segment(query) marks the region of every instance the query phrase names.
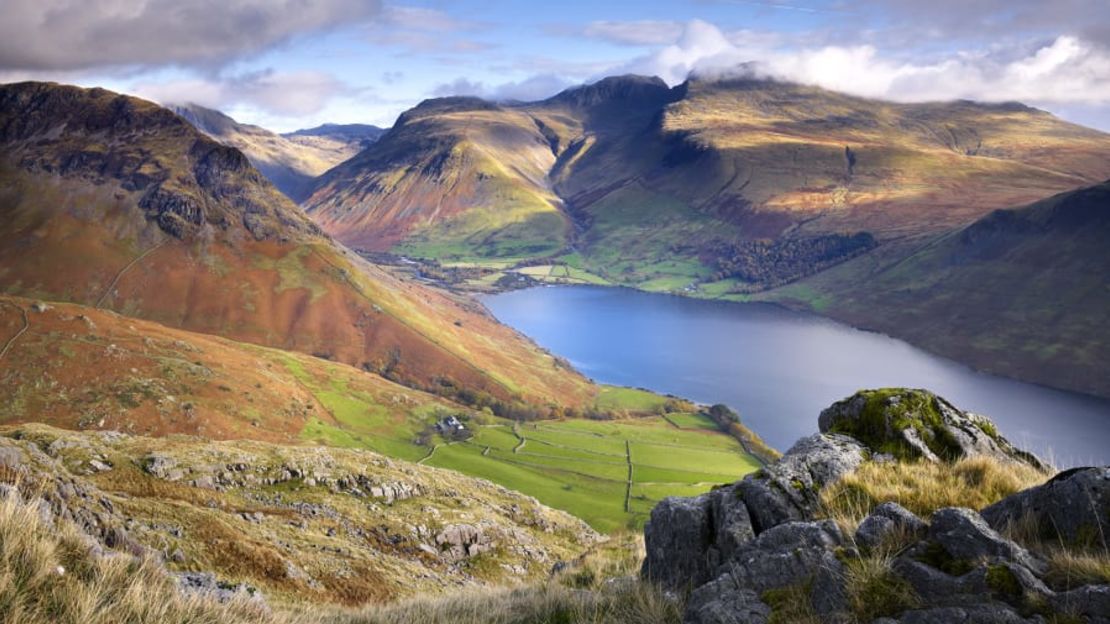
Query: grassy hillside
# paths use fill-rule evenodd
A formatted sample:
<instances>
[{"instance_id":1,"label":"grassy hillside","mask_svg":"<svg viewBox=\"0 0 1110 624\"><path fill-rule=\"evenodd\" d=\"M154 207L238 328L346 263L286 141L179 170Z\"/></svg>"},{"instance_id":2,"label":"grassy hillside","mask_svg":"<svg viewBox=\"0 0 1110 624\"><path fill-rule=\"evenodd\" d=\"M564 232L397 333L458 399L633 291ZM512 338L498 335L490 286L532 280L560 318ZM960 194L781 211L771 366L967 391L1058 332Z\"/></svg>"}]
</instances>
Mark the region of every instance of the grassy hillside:
<instances>
[{"instance_id":1,"label":"grassy hillside","mask_svg":"<svg viewBox=\"0 0 1110 624\"><path fill-rule=\"evenodd\" d=\"M521 399L538 404L587 405L595 391L587 381L468 302L394 278L333 243L253 168L239 151L218 144L169 111L144 101L107 92L40 83L0 87L0 292L77 302L192 330L307 353L378 372L409 385L442 392L461 388L509 401Z\"/></svg>"},{"instance_id":2,"label":"grassy hillside","mask_svg":"<svg viewBox=\"0 0 1110 624\"><path fill-rule=\"evenodd\" d=\"M605 387L592 409L618 417L607 422L576 418L520 423L477 408L402 386L375 374L318 358L175 329L109 312L65 303L36 303L23 299L0 296L0 420L0 424L40 423L74 430L115 431L158 437L186 435L219 440L247 439L282 444L304 444L371 451L402 460L458 470L538 498L544 504L573 513L606 532L640 524L651 506L666 495L697 493L755 469L757 461L706 417L691 412L692 406L639 390ZM445 436L434 430L435 423L450 415L461 418L469 430L466 437Z\"/></svg>"},{"instance_id":3,"label":"grassy hillside","mask_svg":"<svg viewBox=\"0 0 1110 624\"><path fill-rule=\"evenodd\" d=\"M860 258L813 278L768 294L770 298L796 305L802 305L858 325L883 331L982 369L1082 392L1110 396L1110 384L1104 371L1110 355L1105 329L1106 311L1110 309L1110 247L1110 182L1051 197L1023 208L996 211L970 225L902 250L901 254Z\"/></svg>"},{"instance_id":4,"label":"grassy hillside","mask_svg":"<svg viewBox=\"0 0 1110 624\"><path fill-rule=\"evenodd\" d=\"M449 98L428 101L408 112L370 149L323 176L305 205L312 215L327 231L350 247L378 251L394 248L399 252L448 260L519 259L553 254L565 247L571 228L545 178L555 159L552 148L534 120L524 112L468 98Z\"/></svg>"},{"instance_id":5,"label":"grassy hillside","mask_svg":"<svg viewBox=\"0 0 1110 624\"><path fill-rule=\"evenodd\" d=\"M384 602L415 595L434 595L466 586L495 585L546 578L554 562L579 556L599 538L578 519L539 505L535 500L492 483L441 470L395 461L368 451L285 446L246 441L218 442L189 437L149 438L109 433L68 432L37 424L2 428L0 437L5 459L2 480L33 495L37 490L61 513L121 550L162 556L170 570L213 573L226 587L242 583L261 590L272 601L355 605ZM461 541L454 541L456 531L472 532Z\"/></svg>"}]
</instances>

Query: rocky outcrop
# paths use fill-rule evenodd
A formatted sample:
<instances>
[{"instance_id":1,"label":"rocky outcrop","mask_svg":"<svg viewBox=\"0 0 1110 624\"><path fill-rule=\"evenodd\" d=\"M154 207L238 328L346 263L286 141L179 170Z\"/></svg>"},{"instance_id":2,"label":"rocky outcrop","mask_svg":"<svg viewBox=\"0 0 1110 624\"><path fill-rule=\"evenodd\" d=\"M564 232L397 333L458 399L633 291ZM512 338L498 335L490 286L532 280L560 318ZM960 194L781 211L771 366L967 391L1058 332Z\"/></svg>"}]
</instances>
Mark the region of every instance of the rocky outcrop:
<instances>
[{"instance_id":1,"label":"rocky outcrop","mask_svg":"<svg viewBox=\"0 0 1110 624\"><path fill-rule=\"evenodd\" d=\"M1040 468L1046 467L1043 462L1030 453L1017 449L998 433L992 422L985 417L960 410L947 401L927 390L881 389L860 392L823 410L818 419L820 432L846 434L864 443L877 452L888 453L899 459L923 458L932 461L950 460L979 455L1025 462Z\"/></svg>"},{"instance_id":2,"label":"rocky outcrop","mask_svg":"<svg viewBox=\"0 0 1110 624\"><path fill-rule=\"evenodd\" d=\"M732 485L720 488L696 498L668 498L655 507L645 528L646 557L642 569L642 575L672 590L697 586L715 577L721 565L734 559L740 547L762 532L787 522L810 518L819 506L818 493L823 486L856 469L864 459L864 447L847 436L817 434L800 441L777 462Z\"/></svg>"},{"instance_id":3,"label":"rocky outcrop","mask_svg":"<svg viewBox=\"0 0 1110 624\"><path fill-rule=\"evenodd\" d=\"M1052 579L1047 561L1000 532L1007 524L1031 517L1040 526L1060 526L1059 534L1087 545L1100 545L1083 537L1106 519L1110 468L1071 470L1042 485L1012 496L982 511L954 507L938 509L926 520L893 502L878 503L850 536L831 520L821 520L820 490L870 461L942 461L985 454L1001 461L1043 466L1039 459L1010 445L986 418L961 411L927 390L864 391L821 412L821 433L799 441L781 460L737 482L695 498L669 498L658 504L645 528L646 556L641 576L672 592L689 591L684 622L700 624L761 624L803 617L824 622L940 623L944 622L1007 623L1057 621L1110 622L1110 586Z\"/></svg>"},{"instance_id":4,"label":"rocky outcrop","mask_svg":"<svg viewBox=\"0 0 1110 624\"><path fill-rule=\"evenodd\" d=\"M1041 538L1079 546L1095 546L1107 550L1110 539L1107 534L1110 530L1110 467L1088 467L1068 470L1060 473L1043 485L1011 496L983 510L982 515L990 525L999 530L1023 523L1031 523L1033 529Z\"/></svg>"}]
</instances>

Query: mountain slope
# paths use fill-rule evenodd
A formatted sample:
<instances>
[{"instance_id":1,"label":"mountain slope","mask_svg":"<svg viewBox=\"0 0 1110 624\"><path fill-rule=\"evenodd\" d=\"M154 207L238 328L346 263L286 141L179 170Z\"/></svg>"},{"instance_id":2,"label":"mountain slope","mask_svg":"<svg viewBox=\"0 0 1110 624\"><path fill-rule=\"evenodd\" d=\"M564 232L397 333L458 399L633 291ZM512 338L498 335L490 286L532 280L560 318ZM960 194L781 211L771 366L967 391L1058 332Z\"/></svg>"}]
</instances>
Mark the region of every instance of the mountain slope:
<instances>
[{"instance_id":1,"label":"mountain slope","mask_svg":"<svg viewBox=\"0 0 1110 624\"><path fill-rule=\"evenodd\" d=\"M517 105L496 105L478 100L430 101L411 111L377 144L322 179L305 206L327 232L352 245L449 260L552 257L619 283L650 288L714 282L715 292L745 292L773 287L854 257L888 241L941 232L999 209L1100 181L1110 174L1110 135L1063 122L1049 114L1017 104L936 103L904 104L868 100L805 86L762 80L709 81L694 79L670 90L659 79L625 76L569 90L546 101ZM555 232L555 209L576 227L527 246L489 245L505 232L526 227L536 217L518 209L523 200L475 192L491 175L465 155L492 153L506 166L492 178L553 208L548 231ZM746 271L751 256L761 258L762 272ZM575 254L557 256L561 236ZM529 153L536 155L527 169L514 163ZM510 153L497 152L511 134ZM552 154L543 154L541 138Z\"/></svg>"},{"instance_id":2,"label":"mountain slope","mask_svg":"<svg viewBox=\"0 0 1110 624\"><path fill-rule=\"evenodd\" d=\"M250 159L251 163L281 191L296 202L302 200L315 177L353 156L380 135L381 130L373 126L357 125L341 126L327 125L283 135L276 134L258 126L240 123L221 112L192 103L170 105L171 110L186 119L200 130L223 144L239 149Z\"/></svg>"},{"instance_id":3,"label":"mountain slope","mask_svg":"<svg viewBox=\"0 0 1110 624\"><path fill-rule=\"evenodd\" d=\"M370 148L321 177L305 205L315 219L344 243L355 248L382 251L404 241L400 249L428 256L475 255L490 258L519 258L556 253L567 244L570 228L545 177L556 161L552 147L533 118L524 112L471 98L445 98L425 102L401 116L393 128Z\"/></svg>"},{"instance_id":4,"label":"mountain slope","mask_svg":"<svg viewBox=\"0 0 1110 624\"><path fill-rule=\"evenodd\" d=\"M1110 359L1110 341L1105 330L1110 302L1110 246L1110 181L1054 196L1023 208L995 211L970 225L942 235L899 254L861 258L769 295L776 300L812 307L829 316L898 336L924 347L983 369L1053 386L1110 397L1110 383L1104 371Z\"/></svg>"},{"instance_id":5,"label":"mountain slope","mask_svg":"<svg viewBox=\"0 0 1110 624\"><path fill-rule=\"evenodd\" d=\"M72 521L92 537L84 546L95 545L104 556L147 555L158 561L187 589L249 593L243 585L258 589L271 605L310 607L383 603L408 596L445 593L466 586L493 586L546 577L556 561L573 559L594 544L599 536L576 518L537 504L534 499L459 473L393 460L366 450L281 445L250 441L218 442L190 437L154 438L117 433L64 431L39 424L0 427L0 483L5 492L24 490L26 498L44 497L48 514L38 522Z\"/></svg>"},{"instance_id":6,"label":"mountain slope","mask_svg":"<svg viewBox=\"0 0 1110 624\"><path fill-rule=\"evenodd\" d=\"M317 355L379 372L410 385L450 392L460 388L501 398L568 405L583 404L594 391L587 382L474 306L396 279L331 242L252 167L242 153L208 138L172 112L147 102L97 89L90 90L40 83L0 86L0 287L4 292L104 307L176 327Z\"/></svg>"}]
</instances>

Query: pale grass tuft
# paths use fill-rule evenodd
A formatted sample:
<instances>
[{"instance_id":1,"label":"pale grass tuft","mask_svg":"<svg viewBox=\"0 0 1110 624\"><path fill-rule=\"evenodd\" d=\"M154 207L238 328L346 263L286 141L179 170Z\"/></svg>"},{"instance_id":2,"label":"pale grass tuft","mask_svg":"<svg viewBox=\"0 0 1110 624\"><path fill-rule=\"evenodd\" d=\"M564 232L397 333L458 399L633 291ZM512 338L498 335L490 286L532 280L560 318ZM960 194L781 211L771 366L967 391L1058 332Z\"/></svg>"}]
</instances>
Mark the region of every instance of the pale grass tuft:
<instances>
[{"instance_id":1,"label":"pale grass tuft","mask_svg":"<svg viewBox=\"0 0 1110 624\"><path fill-rule=\"evenodd\" d=\"M976 456L951 463L922 461L910 462L869 462L824 490L821 496L825 513L850 533L880 503L892 501L927 519L936 509L947 507L964 507L979 510L1019 491L1042 484L1052 475L1025 464L1005 461L985 456Z\"/></svg>"},{"instance_id":2,"label":"pale grass tuft","mask_svg":"<svg viewBox=\"0 0 1110 624\"><path fill-rule=\"evenodd\" d=\"M664 597L655 587L629 578L594 591L574 590L555 584L510 590L502 589L472 591L440 598L415 599L388 606L376 608L334 619L335 624L675 624L681 622L682 604Z\"/></svg>"}]
</instances>

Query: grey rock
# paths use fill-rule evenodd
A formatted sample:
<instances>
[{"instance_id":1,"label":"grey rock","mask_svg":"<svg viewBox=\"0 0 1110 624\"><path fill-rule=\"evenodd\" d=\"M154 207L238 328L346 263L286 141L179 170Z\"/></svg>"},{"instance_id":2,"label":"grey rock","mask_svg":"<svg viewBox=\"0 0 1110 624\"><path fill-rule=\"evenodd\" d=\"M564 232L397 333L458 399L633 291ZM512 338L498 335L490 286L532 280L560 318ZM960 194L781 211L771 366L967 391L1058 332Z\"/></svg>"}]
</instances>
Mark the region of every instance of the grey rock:
<instances>
[{"instance_id":1,"label":"grey rock","mask_svg":"<svg viewBox=\"0 0 1110 624\"><path fill-rule=\"evenodd\" d=\"M801 585L813 581L812 599L815 607L823 614L834 614L844 610L846 601L843 589L843 565L830 550L843 542L839 529L833 522L790 522L770 529L744 545L726 562L721 565L717 578L694 591L688 603L686 621L709 622L765 622L771 611L758 597L768 590Z\"/></svg>"},{"instance_id":2,"label":"grey rock","mask_svg":"<svg viewBox=\"0 0 1110 624\"><path fill-rule=\"evenodd\" d=\"M1009 524L1032 520L1041 536L1050 540L1061 539L1068 544L1080 544L1108 549L1110 526L1110 466L1071 469L1062 472L1044 484L1012 495L984 509L981 516L995 529L1004 530Z\"/></svg>"},{"instance_id":3,"label":"grey rock","mask_svg":"<svg viewBox=\"0 0 1110 624\"><path fill-rule=\"evenodd\" d=\"M264 598L257 588L244 584L234 584L218 580L213 573L205 572L185 572L177 575L179 589L184 593L207 597L223 603L239 598L245 598L264 603Z\"/></svg>"},{"instance_id":4,"label":"grey rock","mask_svg":"<svg viewBox=\"0 0 1110 624\"><path fill-rule=\"evenodd\" d=\"M144 471L156 477L165 479L176 467L176 461L172 458L164 455L156 454L152 454L145 457L142 461L142 467Z\"/></svg>"},{"instance_id":5,"label":"grey rock","mask_svg":"<svg viewBox=\"0 0 1110 624\"><path fill-rule=\"evenodd\" d=\"M750 589L738 588L731 577L725 575L698 588L689 597L683 619L684 624L766 624L769 620L772 611L770 607L761 601L760 596Z\"/></svg>"},{"instance_id":6,"label":"grey rock","mask_svg":"<svg viewBox=\"0 0 1110 624\"><path fill-rule=\"evenodd\" d=\"M711 558L716 561L726 561L743 545L756 537L748 509L741 496L739 489L734 487L726 487L713 491L708 495L713 529L713 546L717 553Z\"/></svg>"},{"instance_id":7,"label":"grey rock","mask_svg":"<svg viewBox=\"0 0 1110 624\"><path fill-rule=\"evenodd\" d=\"M10 468L17 469L23 467L26 461L23 453L18 447L10 446L0 445L0 465L6 466Z\"/></svg>"},{"instance_id":8,"label":"grey rock","mask_svg":"<svg viewBox=\"0 0 1110 624\"><path fill-rule=\"evenodd\" d=\"M953 559L973 561L980 558L995 557L1016 562L1040 574L1045 570L1045 564L1019 545L1004 538L991 528L979 514L972 510L964 508L943 508L934 513L931 519L928 534L930 540L940 545Z\"/></svg>"},{"instance_id":9,"label":"grey rock","mask_svg":"<svg viewBox=\"0 0 1110 624\"><path fill-rule=\"evenodd\" d=\"M706 557L714 538L709 525L710 509L709 494L693 498L668 497L654 507L644 529L645 547L646 552L641 571L642 577L658 584L666 589L680 589L699 586L709 580L711 570Z\"/></svg>"},{"instance_id":10,"label":"grey rock","mask_svg":"<svg viewBox=\"0 0 1110 624\"><path fill-rule=\"evenodd\" d=\"M819 417L819 431L824 432L841 432L853 436L875 451L897 448L897 454L909 458L920 457L931 461L952 460L962 457L984 455L1010 461L1019 461L1044 469L1045 463L1031 453L1018 449L998 433L993 424L983 416L960 410L944 399L927 390L917 389L864 390L836 403L822 411Z\"/></svg>"},{"instance_id":11,"label":"grey rock","mask_svg":"<svg viewBox=\"0 0 1110 624\"><path fill-rule=\"evenodd\" d=\"M1105 618L1110 619L1110 585L1096 585L1083 587L1066 592L1057 593L1049 598L1049 603L1056 611L1071 615L1093 618Z\"/></svg>"},{"instance_id":12,"label":"grey rock","mask_svg":"<svg viewBox=\"0 0 1110 624\"><path fill-rule=\"evenodd\" d=\"M916 610L903 613L899 621L903 624L1031 624L1035 622L1043 622L1043 619L1028 619L1024 618L1008 606L1000 603L992 603L968 607L944 607Z\"/></svg>"},{"instance_id":13,"label":"grey rock","mask_svg":"<svg viewBox=\"0 0 1110 624\"><path fill-rule=\"evenodd\" d=\"M863 461L866 449L857 441L847 436L816 434L800 440L777 462L747 477L737 486L750 514L752 527L757 534L781 523L810 518L820 505L818 493L822 487L857 469Z\"/></svg>"},{"instance_id":14,"label":"grey rock","mask_svg":"<svg viewBox=\"0 0 1110 624\"><path fill-rule=\"evenodd\" d=\"M889 537L899 532L912 536L922 534L927 527L926 523L914 514L895 502L887 502L881 504L873 509L868 517L863 520L857 529L855 536L856 543L863 548L872 549L880 546Z\"/></svg>"}]
</instances>

